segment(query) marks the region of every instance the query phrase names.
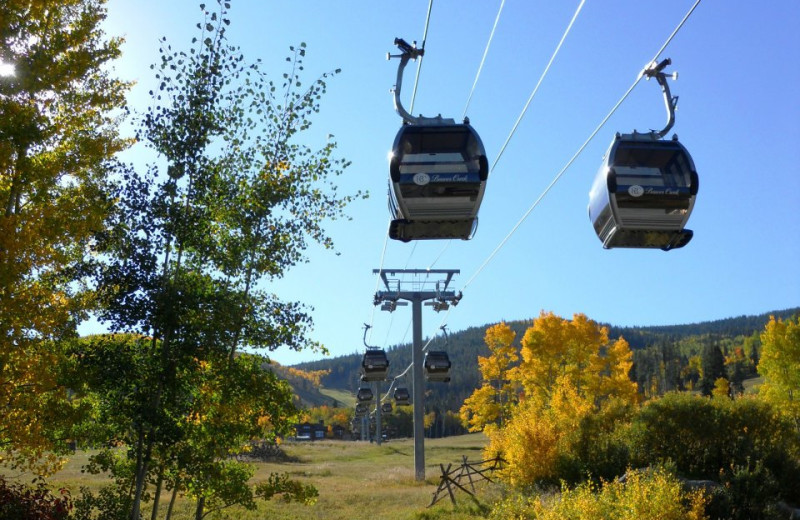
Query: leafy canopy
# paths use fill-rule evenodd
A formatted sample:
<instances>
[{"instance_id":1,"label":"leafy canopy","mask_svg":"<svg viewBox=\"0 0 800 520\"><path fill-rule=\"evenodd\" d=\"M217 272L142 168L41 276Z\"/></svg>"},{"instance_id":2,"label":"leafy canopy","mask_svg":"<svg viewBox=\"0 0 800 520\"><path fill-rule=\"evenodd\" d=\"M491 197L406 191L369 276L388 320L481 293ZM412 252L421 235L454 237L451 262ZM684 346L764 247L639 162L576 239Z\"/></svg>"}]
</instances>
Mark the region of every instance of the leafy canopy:
<instances>
[{"instance_id":1,"label":"leafy canopy","mask_svg":"<svg viewBox=\"0 0 800 520\"><path fill-rule=\"evenodd\" d=\"M94 233L100 230L109 208L107 174L114 155L129 144L116 133L127 85L110 76L108 65L120 55L120 38L107 39L99 27L106 16L105 0L66 0L58 2L7 0L0 3L0 60L15 65L16 75L0 78L0 279L0 451L13 465L34 466L42 473L56 466L52 457L36 465L46 452L59 449L59 442L52 429L67 419L66 389L58 383L55 370L61 358L53 342L75 335L76 324L84 318L89 302L76 267L86 255Z\"/></svg>"}]
</instances>

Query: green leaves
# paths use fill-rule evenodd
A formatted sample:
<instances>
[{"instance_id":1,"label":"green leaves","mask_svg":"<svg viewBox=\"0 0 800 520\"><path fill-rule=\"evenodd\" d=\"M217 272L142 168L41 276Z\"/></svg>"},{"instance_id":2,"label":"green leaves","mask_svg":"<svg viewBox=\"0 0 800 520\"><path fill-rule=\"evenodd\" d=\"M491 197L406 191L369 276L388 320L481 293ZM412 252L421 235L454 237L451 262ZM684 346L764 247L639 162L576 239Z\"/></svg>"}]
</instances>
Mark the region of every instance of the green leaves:
<instances>
[{"instance_id":1,"label":"green leaves","mask_svg":"<svg viewBox=\"0 0 800 520\"><path fill-rule=\"evenodd\" d=\"M280 474L272 473L266 482L259 484L256 488L256 496L263 499L268 500L272 498L276 495L280 495L283 501L288 503L293 501L302 502L309 505L315 503L318 496L318 492L313 486L302 483L298 481L291 480L287 474Z\"/></svg>"},{"instance_id":2,"label":"green leaves","mask_svg":"<svg viewBox=\"0 0 800 520\"><path fill-rule=\"evenodd\" d=\"M153 70L160 84L150 109L138 120L137 137L155 151L165 168L126 172L115 193L116 205L108 226L112 231L99 241L94 271L102 318L120 332L130 332L149 339L136 342L129 361L140 387L122 373L119 387L105 387L97 377L92 382L99 413L111 418L137 464L132 475L137 502L145 482L159 465L178 488L185 488L198 499L198 509L212 509L234 503L252 506L253 490L247 486L249 467L227 461L227 455L241 451L253 437L271 439L286 434L296 413L288 386L263 367L264 359L238 353L243 349L316 348L307 338L312 320L303 304L284 301L262 289L262 283L281 276L304 257L304 251L311 239L331 248L333 244L323 229L327 220L343 217L345 206L357 196L340 196L333 181L350 163L337 157L332 139L314 149L302 135L311 125L326 87L322 77L301 91L305 43L293 49L281 89L270 81L258 62L251 63L225 39L227 2L211 12L205 10L189 52L161 44L161 59ZM310 500L316 490L278 477L261 493ZM95 368L124 366L120 359L113 358Z\"/></svg>"}]
</instances>

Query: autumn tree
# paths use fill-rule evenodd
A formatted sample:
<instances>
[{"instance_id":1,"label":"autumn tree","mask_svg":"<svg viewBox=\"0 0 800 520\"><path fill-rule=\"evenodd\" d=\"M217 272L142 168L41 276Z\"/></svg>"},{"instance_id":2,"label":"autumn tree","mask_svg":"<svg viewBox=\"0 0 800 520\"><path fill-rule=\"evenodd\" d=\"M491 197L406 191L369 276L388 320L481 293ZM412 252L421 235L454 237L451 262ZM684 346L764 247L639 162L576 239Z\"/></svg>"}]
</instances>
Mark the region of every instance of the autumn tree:
<instances>
[{"instance_id":1,"label":"autumn tree","mask_svg":"<svg viewBox=\"0 0 800 520\"><path fill-rule=\"evenodd\" d=\"M113 155L127 145L117 134L117 118L128 86L112 77L109 66L119 54L120 39L107 39L99 27L106 16L105 0L65 0L57 2L35 2L20 0L4 0L0 5L0 60L14 65L15 75L0 77L0 265L0 450L12 463L29 465L57 446L51 432L66 402L66 389L57 383L53 370L60 362L54 343L76 334L76 325L84 318L88 303L74 269L86 253L94 232L101 230L109 204L106 182Z\"/></svg>"},{"instance_id":2,"label":"autumn tree","mask_svg":"<svg viewBox=\"0 0 800 520\"><path fill-rule=\"evenodd\" d=\"M597 402L610 397L619 397L631 402L637 399L636 385L630 380L629 373L632 366L632 355L628 343L622 338L609 342L608 329L599 325L582 314L575 314L572 320L567 320L550 313L542 312L525 334L522 340L521 352L522 362L512 372L512 378L522 385L527 399L549 399L558 388L557 381L567 379L575 384L578 391Z\"/></svg>"},{"instance_id":3,"label":"autumn tree","mask_svg":"<svg viewBox=\"0 0 800 520\"><path fill-rule=\"evenodd\" d=\"M730 382L725 377L719 377L715 382L714 387L712 391L712 396L715 398L726 398L731 397L731 389Z\"/></svg>"},{"instance_id":4,"label":"autumn tree","mask_svg":"<svg viewBox=\"0 0 800 520\"><path fill-rule=\"evenodd\" d=\"M687 383L687 388L690 390L694 390L697 384L700 380L702 376L702 363L701 356L695 355L688 358L688 361L681 371L681 375Z\"/></svg>"},{"instance_id":5,"label":"autumn tree","mask_svg":"<svg viewBox=\"0 0 800 520\"><path fill-rule=\"evenodd\" d=\"M519 358L518 349L513 343L516 334L506 323L500 323L487 329L484 340L489 350L489 356L478 356L478 364L482 379L482 384L465 400L460 412L462 423L471 431L483 431L486 426L494 425L502 428L505 418L510 415L510 410L517 400L517 392L516 387L509 378L510 371Z\"/></svg>"},{"instance_id":6,"label":"autumn tree","mask_svg":"<svg viewBox=\"0 0 800 520\"><path fill-rule=\"evenodd\" d=\"M230 457L247 452L250 446L241 439L259 439L268 443L288 434L297 411L292 403L290 385L263 366L268 362L260 356L242 354L231 363L225 356L214 361L195 359L179 369L180 391L173 391L170 396L186 399L181 407L187 411L182 420L171 425L173 444L154 451L152 457L154 483L153 500L157 504L164 488L172 491L171 504L180 492L203 497L209 512L234 504L254 509L256 499L264 497L268 489L250 486L253 468ZM77 399L91 401L95 406L71 432L88 443L105 446L89 457L90 463L84 469L91 473L108 473L127 490L131 483L136 461L114 447L120 442L129 443L136 436L136 425L131 423L131 417L148 417L151 396L148 388L156 386L160 369L157 356L153 356L149 339L131 334L90 336L71 342L65 376ZM115 506L123 511L130 510L133 497L117 491ZM84 491L77 508L85 508L94 496ZM305 486L299 486L304 499L314 496ZM112 511L105 509L95 512L104 517L113 517Z\"/></svg>"},{"instance_id":7,"label":"autumn tree","mask_svg":"<svg viewBox=\"0 0 800 520\"><path fill-rule=\"evenodd\" d=\"M290 48L289 70L277 84L228 41L227 1L211 9L201 6L203 20L197 24L198 35L187 50L175 50L162 38L160 62L153 67L158 86L152 93L153 104L141 119L136 136L159 154L163 168L153 165L145 171L129 167L121 171L109 231L97 236L94 272L102 307L99 317L116 331L135 333L150 339L150 355L158 360L153 384L140 390L148 404L143 415L131 417L126 446L134 463L131 518L138 518L146 484L158 479L158 464L193 436L182 426L196 414L193 382L205 362L224 375L226 359L232 370L241 349L314 348L306 336L312 321L305 307L296 302L283 302L263 286L303 259L310 240L332 248L332 240L324 231L323 222L343 216L344 208L354 197L339 194L333 180L349 163L335 156L336 143L331 137L315 148L300 136L310 127L331 73L325 73L304 89L302 79L305 44ZM219 436L215 450L198 450L192 463L196 483L209 471L207 483L222 482L218 458L221 453L234 451L249 439L243 434ZM212 490L196 487L189 490L197 500L195 518L202 518ZM215 409L231 400L237 389L223 384L207 405ZM243 416L214 412L224 420L217 428L236 430ZM274 429L288 417L269 416ZM283 394L258 394L262 400L277 399Z\"/></svg>"},{"instance_id":8,"label":"autumn tree","mask_svg":"<svg viewBox=\"0 0 800 520\"><path fill-rule=\"evenodd\" d=\"M773 404L794 421L796 428L800 433L800 317L783 320L771 318L761 335L762 346L758 368L758 373L764 378L764 382L759 389L759 395Z\"/></svg>"},{"instance_id":9,"label":"autumn tree","mask_svg":"<svg viewBox=\"0 0 800 520\"><path fill-rule=\"evenodd\" d=\"M354 408L352 406L344 407L335 407L324 405L317 407L312 407L301 412L299 418L299 422L319 423L321 421L330 427L334 426L339 426L345 429L349 429L353 419Z\"/></svg>"},{"instance_id":10,"label":"autumn tree","mask_svg":"<svg viewBox=\"0 0 800 520\"><path fill-rule=\"evenodd\" d=\"M527 485L539 481L557 482L561 478L577 481L590 471L596 476L614 476L616 471L625 467L624 450L614 435L615 427L629 418L638 400L636 385L628 376L632 365L632 354L626 341L621 338L611 342L607 330L580 313L567 320L543 311L523 336L521 348L521 364L510 371L510 379L524 390L523 398L512 409L511 418L503 429L490 432L489 454L502 453L509 463L504 475L514 484Z\"/></svg>"}]
</instances>

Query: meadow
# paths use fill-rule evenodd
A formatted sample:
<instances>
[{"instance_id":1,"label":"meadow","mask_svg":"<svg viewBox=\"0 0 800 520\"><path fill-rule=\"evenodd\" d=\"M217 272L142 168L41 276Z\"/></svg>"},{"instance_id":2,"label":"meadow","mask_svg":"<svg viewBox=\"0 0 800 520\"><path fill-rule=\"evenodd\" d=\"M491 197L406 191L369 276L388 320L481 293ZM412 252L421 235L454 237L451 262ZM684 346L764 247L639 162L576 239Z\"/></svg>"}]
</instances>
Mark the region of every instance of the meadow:
<instances>
[{"instance_id":1,"label":"meadow","mask_svg":"<svg viewBox=\"0 0 800 520\"><path fill-rule=\"evenodd\" d=\"M500 486L485 482L478 485L477 501L460 492L456 496L459 505L454 508L448 498L431 507L427 507L439 482L439 464L459 463L464 455L471 461L481 460L487 440L482 433L439 439L426 439L426 481L416 482L414 478L413 439L390 440L379 446L373 443L329 440L310 442L286 442L282 450L296 462L254 462L257 469L253 482L265 480L271 472L288 473L292 478L314 485L320 493L315 505L285 503L279 499L267 502L259 502L257 511L248 511L240 507L233 507L220 512L216 518L232 518L239 520L273 519L286 520L349 520L360 518L375 520L425 520L442 519L455 520L485 518L489 506L500 494ZM78 451L60 472L49 479L55 488L66 487L75 495L81 485L96 490L109 482L103 477L80 472L92 452ZM185 497L178 497L172 519L187 520L193 518L195 501ZM164 518L166 503L163 499L159 517ZM150 509L145 507L143 518L150 518ZM215 518L213 514L205 518Z\"/></svg>"}]
</instances>

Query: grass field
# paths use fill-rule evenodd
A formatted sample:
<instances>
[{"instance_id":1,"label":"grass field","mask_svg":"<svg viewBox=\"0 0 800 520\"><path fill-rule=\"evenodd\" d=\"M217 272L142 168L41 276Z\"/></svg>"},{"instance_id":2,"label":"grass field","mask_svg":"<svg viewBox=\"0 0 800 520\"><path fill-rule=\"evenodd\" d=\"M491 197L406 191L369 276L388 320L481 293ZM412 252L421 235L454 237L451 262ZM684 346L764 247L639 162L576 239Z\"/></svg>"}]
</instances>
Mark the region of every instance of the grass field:
<instances>
[{"instance_id":1,"label":"grass field","mask_svg":"<svg viewBox=\"0 0 800 520\"><path fill-rule=\"evenodd\" d=\"M743 385L745 390L745 394L749 395L753 394L757 394L759 388L763 382L763 377L757 377L753 378L747 379L743 381Z\"/></svg>"},{"instance_id":2,"label":"grass field","mask_svg":"<svg viewBox=\"0 0 800 520\"><path fill-rule=\"evenodd\" d=\"M242 508L231 508L224 511L221 517L239 520L273 519L288 520L350 520L360 518L402 520L455 520L485 518L488 504L501 492L494 484L483 483L478 486L478 501L471 500L463 491L456 495L459 505L454 509L448 498L427 509L439 481L439 464L459 464L463 455L471 461L481 460L486 439L481 433L441 439L426 439L426 481L417 483L414 478L413 439L392 440L380 446L366 442L338 441L324 441L284 444L284 452L300 461L288 463L255 463L257 469L254 481L265 480L271 472L288 473L291 477L315 485L320 495L315 505L285 504L279 500L259 503L258 511L247 511ZM89 453L79 451L63 470L49 479L54 487L68 487L75 495L81 485L95 490L107 483L106 479L81 473L80 468L87 461ZM179 520L193 519L194 501L180 498L172 518ZM165 514L168 496L162 499L160 518ZM150 511L146 508L144 518L150 518Z\"/></svg>"},{"instance_id":3,"label":"grass field","mask_svg":"<svg viewBox=\"0 0 800 520\"><path fill-rule=\"evenodd\" d=\"M339 389L331 389L320 387L319 392L337 401L340 406L345 407L355 406L356 401L355 396L351 393L347 391Z\"/></svg>"}]
</instances>

